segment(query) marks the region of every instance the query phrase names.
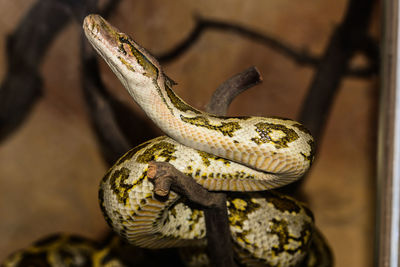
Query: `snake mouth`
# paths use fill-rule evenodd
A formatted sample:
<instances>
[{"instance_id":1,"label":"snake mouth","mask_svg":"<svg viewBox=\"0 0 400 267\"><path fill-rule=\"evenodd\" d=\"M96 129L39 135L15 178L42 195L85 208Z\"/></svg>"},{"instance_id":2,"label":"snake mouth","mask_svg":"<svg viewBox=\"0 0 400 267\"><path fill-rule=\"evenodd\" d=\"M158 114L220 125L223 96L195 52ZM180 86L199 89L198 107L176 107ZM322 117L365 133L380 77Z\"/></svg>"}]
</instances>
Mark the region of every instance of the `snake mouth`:
<instances>
[{"instance_id":1,"label":"snake mouth","mask_svg":"<svg viewBox=\"0 0 400 267\"><path fill-rule=\"evenodd\" d=\"M95 49L104 54L105 50L109 50L110 51L114 48L118 47L119 43L119 39L122 34L118 29L114 27L99 15L95 14L91 14L84 18L83 28L89 42L93 45Z\"/></svg>"},{"instance_id":2,"label":"snake mouth","mask_svg":"<svg viewBox=\"0 0 400 267\"><path fill-rule=\"evenodd\" d=\"M97 29L96 25L101 18L99 15L93 14L89 14L89 15L85 17L83 24L83 28L86 34L96 35L97 33Z\"/></svg>"},{"instance_id":3,"label":"snake mouth","mask_svg":"<svg viewBox=\"0 0 400 267\"><path fill-rule=\"evenodd\" d=\"M85 17L83 24L83 30L84 28L86 34L89 34L95 37L102 36L106 39L111 39L112 36L117 36L115 35L123 34L120 31L109 23L103 18L99 15L95 14L89 14L89 15Z\"/></svg>"}]
</instances>

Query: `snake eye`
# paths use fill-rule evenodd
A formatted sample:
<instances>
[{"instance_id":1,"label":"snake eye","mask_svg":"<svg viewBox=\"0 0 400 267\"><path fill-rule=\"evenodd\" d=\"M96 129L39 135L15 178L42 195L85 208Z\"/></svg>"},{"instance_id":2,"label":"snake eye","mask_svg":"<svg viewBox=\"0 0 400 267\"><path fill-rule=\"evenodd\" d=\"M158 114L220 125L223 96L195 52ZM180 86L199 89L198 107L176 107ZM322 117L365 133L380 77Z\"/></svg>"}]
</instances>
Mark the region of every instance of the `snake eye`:
<instances>
[{"instance_id":1,"label":"snake eye","mask_svg":"<svg viewBox=\"0 0 400 267\"><path fill-rule=\"evenodd\" d=\"M133 56L132 49L133 45L130 42L128 38L129 37L124 36L120 36L119 39L119 44L118 48L120 52L124 54L125 56L128 55Z\"/></svg>"},{"instance_id":2,"label":"snake eye","mask_svg":"<svg viewBox=\"0 0 400 267\"><path fill-rule=\"evenodd\" d=\"M158 70L145 54L137 48L133 41L127 36L127 35L123 34L118 37L119 42L118 49L124 56L124 58L120 58L123 64L127 65L128 69L135 71L139 69L134 66L136 62L144 72L142 73L146 76L154 78L158 78Z\"/></svg>"},{"instance_id":3,"label":"snake eye","mask_svg":"<svg viewBox=\"0 0 400 267\"><path fill-rule=\"evenodd\" d=\"M118 51L125 55L126 57L127 53L123 44L120 44L118 47Z\"/></svg>"}]
</instances>

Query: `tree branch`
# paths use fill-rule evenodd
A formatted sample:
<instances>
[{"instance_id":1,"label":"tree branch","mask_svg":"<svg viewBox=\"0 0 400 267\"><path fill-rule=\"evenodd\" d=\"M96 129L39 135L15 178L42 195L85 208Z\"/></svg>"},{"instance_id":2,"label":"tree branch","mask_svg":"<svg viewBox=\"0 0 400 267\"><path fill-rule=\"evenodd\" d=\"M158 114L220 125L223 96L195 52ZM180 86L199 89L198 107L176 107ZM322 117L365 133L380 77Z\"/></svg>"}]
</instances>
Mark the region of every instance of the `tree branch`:
<instances>
[{"instance_id":1,"label":"tree branch","mask_svg":"<svg viewBox=\"0 0 400 267\"><path fill-rule=\"evenodd\" d=\"M7 72L5 77L0 86L0 142L16 129L24 120L33 106L42 94L42 78L38 69L49 47L60 31L67 25L70 20L72 15L83 18L87 13L97 10L97 0L87 0L83 1L75 0L38 0L23 18L13 33L7 37L7 44L6 48L7 60ZM106 4L105 8L102 12L109 14L121 0L115 1L109 0Z\"/></svg>"},{"instance_id":2,"label":"tree branch","mask_svg":"<svg viewBox=\"0 0 400 267\"><path fill-rule=\"evenodd\" d=\"M69 20L69 10L61 1L45 0L41 0L34 4L34 5L24 17L13 33L7 37L6 43L7 65L7 73L0 87L0 142L19 126L26 117L36 100L38 100L42 93L42 79L38 71L38 68L49 46L57 34L66 25ZM73 0L70 4L76 4Z\"/></svg>"},{"instance_id":3,"label":"tree branch","mask_svg":"<svg viewBox=\"0 0 400 267\"><path fill-rule=\"evenodd\" d=\"M164 197L168 195L171 189L176 192L185 197L192 202L202 206L204 210L207 238L207 250L212 266L225 266L227 267L236 266L233 254L231 236L228 218L226 202L226 195L222 193L209 192L192 178L178 171L174 166L167 162L153 162L149 162L147 175L154 185L154 194L160 197Z\"/></svg>"},{"instance_id":4,"label":"tree branch","mask_svg":"<svg viewBox=\"0 0 400 267\"><path fill-rule=\"evenodd\" d=\"M234 33L263 44L269 47L279 53L293 60L297 63L303 65L307 65L313 67L318 67L321 61L320 57L312 54L306 50L298 50L291 46L273 37L262 34L256 31L238 24L198 17L195 17L196 25L184 40L183 40L172 49L157 56L160 62L165 63L169 62L180 56L193 46L205 31L210 30L216 30ZM368 77L378 72L377 64L378 64L379 55L375 53L365 53L371 62L369 66L362 68L354 68L346 69L346 75L362 78ZM371 44L374 43L370 37L365 37L365 39L369 39ZM366 52L365 50L361 50L362 52Z\"/></svg>"},{"instance_id":5,"label":"tree branch","mask_svg":"<svg viewBox=\"0 0 400 267\"><path fill-rule=\"evenodd\" d=\"M189 200L205 208L204 210L208 245L207 247L209 257L213 266L236 266L233 255L231 236L226 204L226 195L223 193L210 192L199 184L191 177L187 176L179 171L172 165L166 162L153 162L149 163L147 176L150 178L154 185L154 193L160 197L164 197L169 194L170 189L184 196ZM228 107L235 96L254 85L261 82L261 77L258 71L255 67L251 67L227 80L216 90L207 106L207 111L214 114L225 115Z\"/></svg>"},{"instance_id":6,"label":"tree branch","mask_svg":"<svg viewBox=\"0 0 400 267\"><path fill-rule=\"evenodd\" d=\"M212 193L196 182L193 178L186 175L179 171L171 164L167 162L160 162L152 161L148 163L148 169L147 176L155 186L153 190L156 195L163 198L168 195L171 189L175 192L186 197L190 201L200 205L204 208L219 208L225 204L221 193Z\"/></svg>"},{"instance_id":7,"label":"tree branch","mask_svg":"<svg viewBox=\"0 0 400 267\"><path fill-rule=\"evenodd\" d=\"M260 83L262 80L261 76L257 68L253 66L234 76L229 79L219 86L214 92L209 102L205 108L206 112L218 115L226 115L228 108L230 104L237 95L250 88Z\"/></svg>"},{"instance_id":8,"label":"tree branch","mask_svg":"<svg viewBox=\"0 0 400 267\"><path fill-rule=\"evenodd\" d=\"M336 29L332 35L321 62L316 72L305 100L303 104L299 119L311 132L316 140L319 140L334 98L351 59L355 52L361 47L365 50L373 51L370 46L365 46L365 38L372 10L374 0L349 0L347 11L343 21Z\"/></svg>"},{"instance_id":9,"label":"tree branch","mask_svg":"<svg viewBox=\"0 0 400 267\"><path fill-rule=\"evenodd\" d=\"M331 37L321 62L314 76L306 97L302 105L302 109L298 119L312 134L318 145L335 97L340 84L346 73L346 70L352 57L356 51L360 49L370 54L378 55L378 50L371 40L366 40L367 32L374 0L349 0L347 10L345 16L341 24L337 26ZM303 178L278 190L283 193L294 193L299 194L299 189L305 180ZM303 197L298 195L301 200Z\"/></svg>"}]
</instances>

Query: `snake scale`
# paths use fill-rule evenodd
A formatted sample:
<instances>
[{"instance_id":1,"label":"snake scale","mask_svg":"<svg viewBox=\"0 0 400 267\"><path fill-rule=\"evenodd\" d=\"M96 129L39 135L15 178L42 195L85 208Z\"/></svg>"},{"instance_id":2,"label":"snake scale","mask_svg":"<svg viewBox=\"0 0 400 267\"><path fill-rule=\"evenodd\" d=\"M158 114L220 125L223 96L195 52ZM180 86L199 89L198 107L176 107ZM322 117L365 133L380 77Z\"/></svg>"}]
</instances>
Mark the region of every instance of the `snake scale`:
<instances>
[{"instance_id":1,"label":"snake scale","mask_svg":"<svg viewBox=\"0 0 400 267\"><path fill-rule=\"evenodd\" d=\"M206 244L204 214L172 190L165 200L160 200L153 195L153 185L147 177L148 163L152 161L162 161L170 163L181 172L191 177L205 188L212 191L229 191L227 202L229 223L236 256L239 262L247 266L331 266L320 257L328 250L320 234L315 230L312 213L302 204L291 198L272 191L260 192L286 185L302 177L309 168L314 158L314 140L304 126L294 120L272 117L225 117L206 113L192 107L177 96L172 89L174 82L166 76L157 60L131 38L114 27L98 15L90 15L85 18L83 26L85 34L94 48L104 59L136 102L166 135L148 141L132 149L120 158L102 179L99 192L100 205L105 219L114 231L134 245L147 248L185 247L204 248ZM202 253L195 260L195 255L184 260L189 266L198 266ZM69 246L70 238L58 238L56 243ZM3 266L19 266L15 255L26 255L26 250L13 255L15 263Z\"/></svg>"}]
</instances>

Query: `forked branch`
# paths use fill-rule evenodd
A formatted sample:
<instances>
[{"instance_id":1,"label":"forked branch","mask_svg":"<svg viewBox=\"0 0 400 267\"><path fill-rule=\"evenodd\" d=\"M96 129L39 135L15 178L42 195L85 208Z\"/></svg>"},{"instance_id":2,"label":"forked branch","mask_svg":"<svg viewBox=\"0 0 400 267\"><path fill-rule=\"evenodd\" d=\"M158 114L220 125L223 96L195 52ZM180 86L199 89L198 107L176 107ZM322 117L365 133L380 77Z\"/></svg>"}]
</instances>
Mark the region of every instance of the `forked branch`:
<instances>
[{"instance_id":1,"label":"forked branch","mask_svg":"<svg viewBox=\"0 0 400 267\"><path fill-rule=\"evenodd\" d=\"M208 254L213 266L236 266L233 255L232 244L226 204L226 195L222 193L211 192L205 189L192 178L182 173L169 163L165 162L155 162L153 161L149 163L147 176L150 178L154 185L154 194L163 197L167 196L171 189L204 208L208 246ZM261 82L261 77L258 71L255 67L251 67L232 77L225 82L216 90L207 106L207 112L220 115L225 115L229 105L236 95Z\"/></svg>"}]
</instances>

